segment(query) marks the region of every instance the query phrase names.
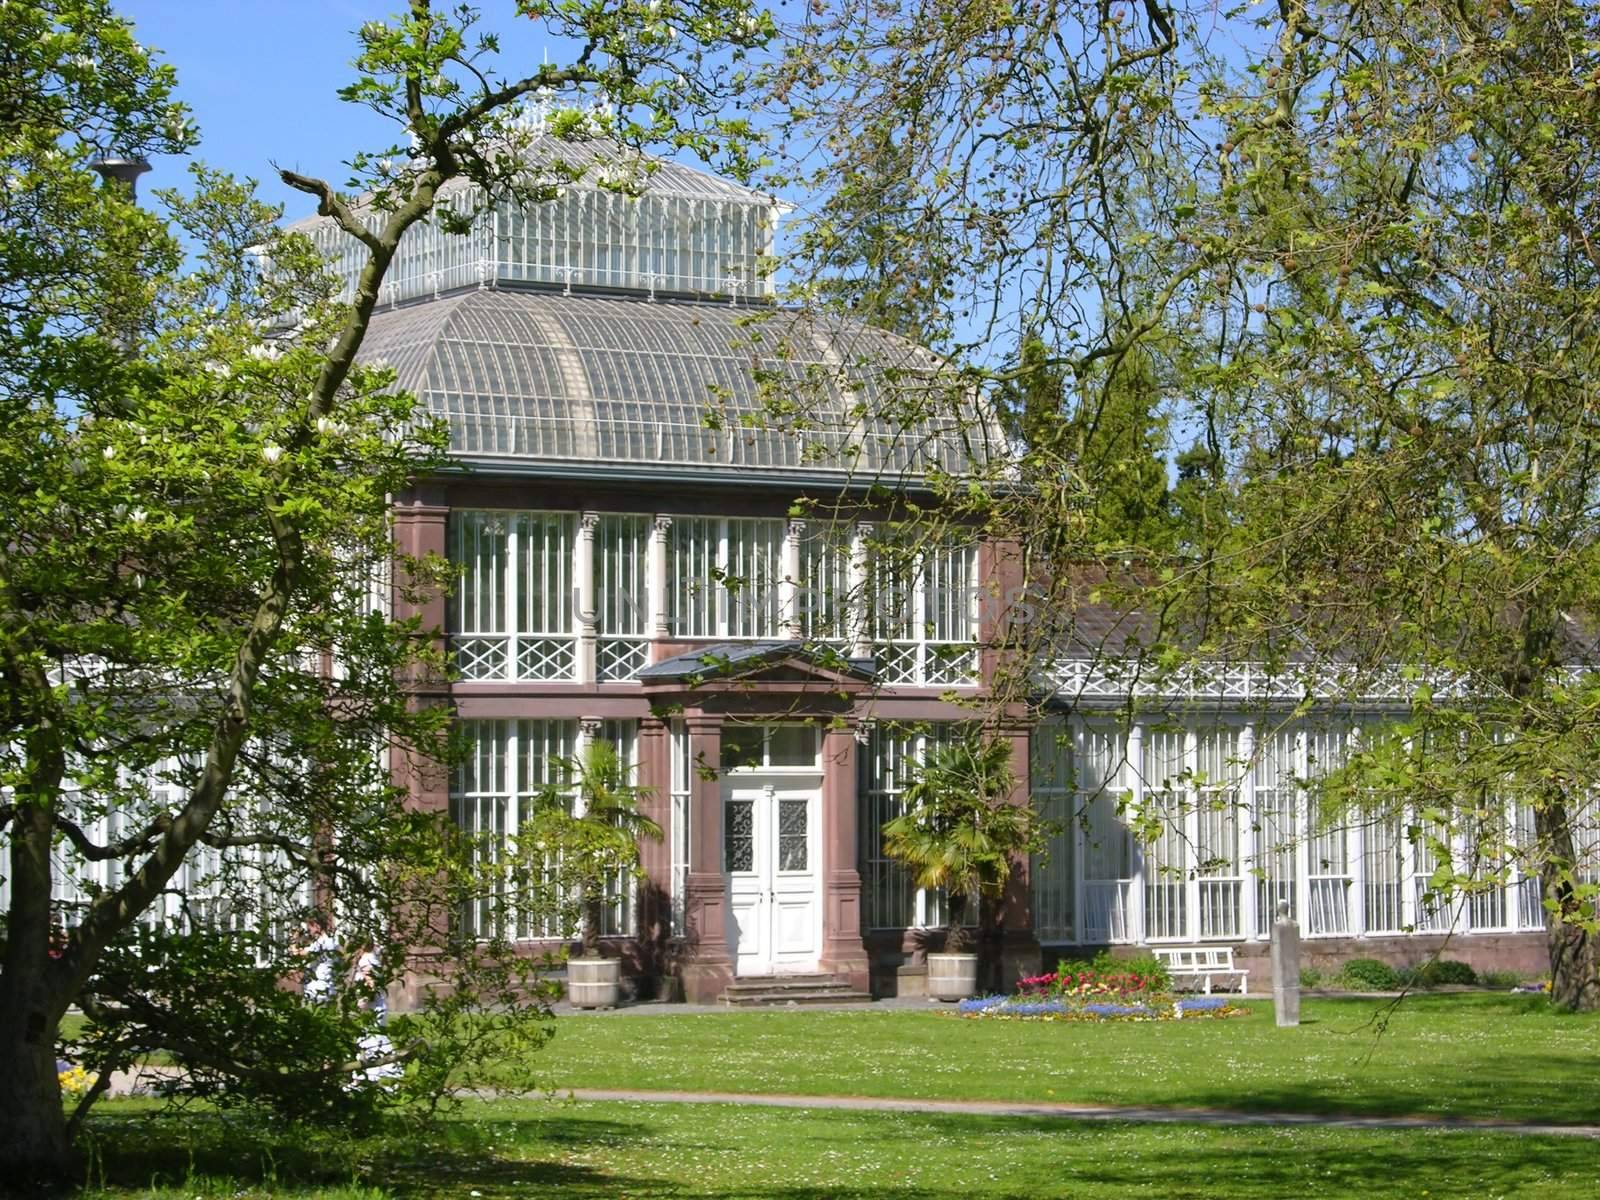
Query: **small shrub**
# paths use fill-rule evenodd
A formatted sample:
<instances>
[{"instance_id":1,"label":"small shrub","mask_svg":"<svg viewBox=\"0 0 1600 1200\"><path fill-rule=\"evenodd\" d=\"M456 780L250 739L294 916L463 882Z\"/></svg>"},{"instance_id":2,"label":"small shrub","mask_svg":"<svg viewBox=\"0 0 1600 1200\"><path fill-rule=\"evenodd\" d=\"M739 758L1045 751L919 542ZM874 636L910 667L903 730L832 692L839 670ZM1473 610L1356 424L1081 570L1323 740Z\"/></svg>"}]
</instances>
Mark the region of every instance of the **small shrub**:
<instances>
[{"instance_id":1,"label":"small shrub","mask_svg":"<svg viewBox=\"0 0 1600 1200\"><path fill-rule=\"evenodd\" d=\"M1469 964L1456 960L1440 960L1424 963L1415 970L1416 982L1425 987L1434 987L1444 985L1472 985L1478 982L1477 971Z\"/></svg>"},{"instance_id":2,"label":"small shrub","mask_svg":"<svg viewBox=\"0 0 1600 1200\"><path fill-rule=\"evenodd\" d=\"M1357 958L1345 963L1339 975L1345 986L1354 989L1365 989L1379 991L1393 991L1400 986L1400 978L1395 969L1378 960L1367 958Z\"/></svg>"},{"instance_id":3,"label":"small shrub","mask_svg":"<svg viewBox=\"0 0 1600 1200\"><path fill-rule=\"evenodd\" d=\"M1146 979L1155 990L1164 991L1170 990L1171 982L1167 968L1163 962L1152 954L1125 956L1117 956L1108 951L1101 951L1090 964L1096 971L1107 974L1127 974L1136 975Z\"/></svg>"},{"instance_id":4,"label":"small shrub","mask_svg":"<svg viewBox=\"0 0 1600 1200\"><path fill-rule=\"evenodd\" d=\"M1303 967L1300 971L1300 987L1307 989L1312 989L1320 987L1324 981L1323 972L1316 967Z\"/></svg>"},{"instance_id":5,"label":"small shrub","mask_svg":"<svg viewBox=\"0 0 1600 1200\"><path fill-rule=\"evenodd\" d=\"M1507 970L1492 970L1479 973L1478 981L1483 987L1499 990L1507 990L1517 987L1522 981L1522 977L1518 972Z\"/></svg>"}]
</instances>

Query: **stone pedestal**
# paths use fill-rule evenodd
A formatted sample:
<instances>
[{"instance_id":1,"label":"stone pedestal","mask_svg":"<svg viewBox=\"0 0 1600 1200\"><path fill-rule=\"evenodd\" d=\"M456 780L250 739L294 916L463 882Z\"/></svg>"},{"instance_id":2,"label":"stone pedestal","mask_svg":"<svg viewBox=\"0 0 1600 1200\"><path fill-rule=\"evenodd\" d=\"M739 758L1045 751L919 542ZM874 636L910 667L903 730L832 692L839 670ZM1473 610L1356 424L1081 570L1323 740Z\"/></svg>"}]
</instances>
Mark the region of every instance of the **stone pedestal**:
<instances>
[{"instance_id":1,"label":"stone pedestal","mask_svg":"<svg viewBox=\"0 0 1600 1200\"><path fill-rule=\"evenodd\" d=\"M1298 924L1290 917L1288 901L1280 901L1271 936L1271 961L1273 998L1276 1022L1278 1027L1292 1027L1299 1025L1300 995L1300 941Z\"/></svg>"}]
</instances>

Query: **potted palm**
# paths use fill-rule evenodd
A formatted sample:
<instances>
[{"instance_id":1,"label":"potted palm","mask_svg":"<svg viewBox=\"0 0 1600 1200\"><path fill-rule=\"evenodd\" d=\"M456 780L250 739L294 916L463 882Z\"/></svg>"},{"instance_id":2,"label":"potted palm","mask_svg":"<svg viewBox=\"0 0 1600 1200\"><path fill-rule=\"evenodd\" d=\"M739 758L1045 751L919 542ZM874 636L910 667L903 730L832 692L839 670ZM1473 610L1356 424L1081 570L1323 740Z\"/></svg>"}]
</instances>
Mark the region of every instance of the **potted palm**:
<instances>
[{"instance_id":1,"label":"potted palm","mask_svg":"<svg viewBox=\"0 0 1600 1200\"><path fill-rule=\"evenodd\" d=\"M948 898L947 929L942 952L928 954L928 990L930 997L950 1001L970 997L977 992L978 959L967 917L978 918L983 898L999 896L1008 881L1014 859L1040 849L1045 831L1031 805L1014 802L1017 779L1011 767L1011 749L1007 738L970 738L932 748L902 794L904 812L883 825L884 853L909 868L916 887L944 889Z\"/></svg>"},{"instance_id":2,"label":"potted palm","mask_svg":"<svg viewBox=\"0 0 1600 1200\"><path fill-rule=\"evenodd\" d=\"M620 993L620 960L602 956L600 939L608 889L619 881L640 876L639 839L660 840L662 829L638 809L649 790L630 783L631 765L623 762L612 742L597 739L588 743L578 758L561 760L565 780L545 787L536 797L534 813L539 843L554 851L554 870L562 888L575 902L581 933L581 954L568 962L568 999L583 1009L615 1007Z\"/></svg>"}]
</instances>

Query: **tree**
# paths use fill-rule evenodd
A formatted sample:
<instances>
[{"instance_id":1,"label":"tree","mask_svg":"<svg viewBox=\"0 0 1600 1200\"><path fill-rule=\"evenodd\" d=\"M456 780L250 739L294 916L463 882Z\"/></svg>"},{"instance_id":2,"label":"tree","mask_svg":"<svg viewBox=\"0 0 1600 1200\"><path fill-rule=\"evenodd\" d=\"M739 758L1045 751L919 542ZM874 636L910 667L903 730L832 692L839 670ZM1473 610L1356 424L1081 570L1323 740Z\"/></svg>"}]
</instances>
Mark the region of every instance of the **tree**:
<instances>
[{"instance_id":1,"label":"tree","mask_svg":"<svg viewBox=\"0 0 1600 1200\"><path fill-rule=\"evenodd\" d=\"M556 133L743 159L746 128L719 115L745 55L771 28L741 0L636 5L515 3L514 11L579 49L570 61L503 75L469 8L445 15L416 0L398 18L361 27L355 81L340 93L394 121L396 144L352 157L354 198L320 178L280 171L361 245L365 262L347 303L305 239L283 233L246 185L197 169L191 195L161 194L165 214L137 209L125 193L96 186L88 160L109 149L125 155L185 149L194 134L170 96L173 79L101 0L31 0L6 6L0 133L9 179L0 201L4 441L0 448L0 817L9 858L0 995L0 1099L9 1114L0 1143L0 1173L10 1181L62 1179L72 1162L54 1059L61 1016L75 1002L99 1013L95 1044L110 1054L160 1047L237 1085L285 1098L273 1052L292 1057L272 996L288 965L284 922L336 901L347 931L382 932L433 957L410 966L447 975L464 1003L512 999L514 979L472 973L516 966L498 947L447 939L448 909L476 891L470 856L437 815L411 812L381 750L395 746L423 768L443 757L444 712L415 704L396 681L445 669L432 632L387 613L390 591L402 600L439 581L438 563L404 562L391 585L387 496L436 460L443 441L384 372L356 362L385 272L408 229L431 218L442 187L461 177L481 186L484 202L548 197L558 184L525 169L530 127L517 119L516 101L544 87L577 106L603 98L608 114L554 122ZM331 1052L296 1058L294 1078L338 1086L349 1065ZM197 989L234 1016L199 1019ZM260 1038L209 1036L249 1017ZM343 1004L327 1018L344 1022L339 1046L361 1025ZM208 940L222 930L237 941L225 952ZM616 187L648 187L646 170ZM452 1016L435 1005L419 1024Z\"/></svg>"},{"instance_id":2,"label":"tree","mask_svg":"<svg viewBox=\"0 0 1600 1200\"><path fill-rule=\"evenodd\" d=\"M950 899L945 947L948 953L965 953L968 944L967 915L977 916L982 899L1001 896L1015 862L1042 848L1044 829L1032 805L1013 800L1018 781L1011 768L1009 739L972 737L931 748L902 793L903 812L883 825L884 853L908 867L915 887L946 890Z\"/></svg>"},{"instance_id":3,"label":"tree","mask_svg":"<svg viewBox=\"0 0 1600 1200\"><path fill-rule=\"evenodd\" d=\"M630 783L631 765L623 761L612 743L602 739L589 742L580 756L559 764L568 777L563 783L550 785L539 793L530 832L534 845L521 848L532 851L536 868L550 858L542 847L559 847L559 859L554 872L560 886L573 885L579 907L584 958L597 958L608 888L640 874L639 841L644 838L660 840L662 828L639 811L638 804L649 792Z\"/></svg>"},{"instance_id":4,"label":"tree","mask_svg":"<svg viewBox=\"0 0 1600 1200\"><path fill-rule=\"evenodd\" d=\"M1342 675L1351 701L1376 684L1412 679L1412 708L1392 737L1374 739L1328 787L1330 801L1405 807L1407 827L1442 855L1432 886L1444 897L1496 882L1513 861L1541 878L1556 1003L1599 1008L1597 885L1581 844L1598 784L1594 623L1598 490L1593 450L1600 250L1593 236L1600 136L1600 11L1570 0L1331 4L1302 0L1232 11L1145 0L1092 6L931 4L901 11L850 2L805 20L772 89L790 114L795 154L823 142L838 155L803 178L848 200L840 181L889 145L904 168L920 238L888 240L874 253L942 307L925 325L975 388L1003 388L1033 372L1014 330L1038 336L1067 386L1152 369L1181 459L1176 547L1115 592L1146 616L1151 671L1239 655L1311 681ZM1068 472L1031 451L1021 468L1037 488L966 485L994 535L1029 546L1030 577L1057 594L1041 607L1065 612L1083 564L1103 563L1107 514L1065 500L1054 482ZM802 243L802 266L825 272L824 247L848 215L833 208ZM1477 846L1476 866L1445 853L1466 838ZM1051 653L1058 630L1032 646Z\"/></svg>"}]
</instances>

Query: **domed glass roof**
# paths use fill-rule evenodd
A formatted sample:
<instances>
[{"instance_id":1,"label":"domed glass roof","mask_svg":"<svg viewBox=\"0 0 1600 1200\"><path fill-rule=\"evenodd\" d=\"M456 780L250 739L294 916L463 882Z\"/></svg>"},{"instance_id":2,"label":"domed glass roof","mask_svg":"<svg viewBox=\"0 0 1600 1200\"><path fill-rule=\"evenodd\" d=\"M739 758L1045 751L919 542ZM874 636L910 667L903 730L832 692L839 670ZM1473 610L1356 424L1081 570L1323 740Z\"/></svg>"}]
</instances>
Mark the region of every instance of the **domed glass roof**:
<instances>
[{"instance_id":1,"label":"domed glass roof","mask_svg":"<svg viewBox=\"0 0 1600 1200\"><path fill-rule=\"evenodd\" d=\"M993 422L958 417L950 386L932 356L902 339L858 324L814 322L780 308L563 293L557 290L484 287L381 310L374 316L361 358L392 364L402 385L449 425L451 455L465 464L491 468L643 476L645 464L673 475L722 475L734 470L867 482L888 475L922 475L934 469L958 473L991 460L1001 448Z\"/></svg>"}]
</instances>

